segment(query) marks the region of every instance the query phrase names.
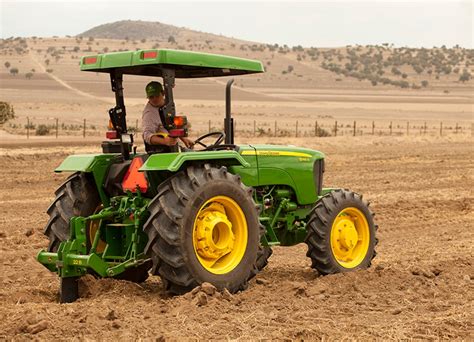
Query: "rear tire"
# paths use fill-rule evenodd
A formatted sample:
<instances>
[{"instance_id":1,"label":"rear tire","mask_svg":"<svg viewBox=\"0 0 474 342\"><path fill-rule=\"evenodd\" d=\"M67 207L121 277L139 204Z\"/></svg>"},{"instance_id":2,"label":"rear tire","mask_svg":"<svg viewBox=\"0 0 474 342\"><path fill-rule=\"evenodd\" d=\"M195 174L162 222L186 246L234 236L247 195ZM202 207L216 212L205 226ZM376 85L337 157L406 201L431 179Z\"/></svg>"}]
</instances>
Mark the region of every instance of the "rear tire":
<instances>
[{"instance_id":1,"label":"rear tire","mask_svg":"<svg viewBox=\"0 0 474 342\"><path fill-rule=\"evenodd\" d=\"M94 181L91 174L79 172L70 176L55 192L56 197L47 210L50 218L43 233L48 237L49 241L48 252L56 252L61 242L70 238L70 229L69 222L71 217L78 216L86 217L94 214L101 204L98 192ZM146 280L150 274L148 272L152 264L148 262L134 268L131 268L114 278L140 283ZM88 247L90 248L90 241L89 232L87 232ZM88 225L87 230L91 227Z\"/></svg>"},{"instance_id":2,"label":"rear tire","mask_svg":"<svg viewBox=\"0 0 474 342\"><path fill-rule=\"evenodd\" d=\"M71 217L76 216L88 216L94 213L100 202L99 196L93 180L90 174L82 173L75 173L68 178L55 192L56 197L47 210L50 218L45 228L44 233L49 239L48 252L56 252L61 242L67 240L70 236L70 229L69 222Z\"/></svg>"},{"instance_id":3,"label":"rear tire","mask_svg":"<svg viewBox=\"0 0 474 342\"><path fill-rule=\"evenodd\" d=\"M225 167L216 168L207 164L203 166L191 166L158 186L158 194L149 205L150 216L143 228L148 237L148 243L144 250L153 260L152 274L161 275L166 291L175 294L182 294L205 282L209 282L221 290L225 288L234 293L247 288L249 279L253 278L258 271L257 258L261 252L260 239L263 234L263 226L259 224L258 208L252 198L252 189L242 184L239 177L228 172Z\"/></svg>"},{"instance_id":4,"label":"rear tire","mask_svg":"<svg viewBox=\"0 0 474 342\"><path fill-rule=\"evenodd\" d=\"M307 225L308 229L308 234L305 240L308 246L307 256L311 258L313 268L323 275L350 271L369 267L376 254L375 247L378 241L375 235L378 227L374 223L373 219L374 215L369 208L368 203L364 202L361 195L345 189L337 189L325 195L316 205L311 214Z\"/></svg>"}]
</instances>

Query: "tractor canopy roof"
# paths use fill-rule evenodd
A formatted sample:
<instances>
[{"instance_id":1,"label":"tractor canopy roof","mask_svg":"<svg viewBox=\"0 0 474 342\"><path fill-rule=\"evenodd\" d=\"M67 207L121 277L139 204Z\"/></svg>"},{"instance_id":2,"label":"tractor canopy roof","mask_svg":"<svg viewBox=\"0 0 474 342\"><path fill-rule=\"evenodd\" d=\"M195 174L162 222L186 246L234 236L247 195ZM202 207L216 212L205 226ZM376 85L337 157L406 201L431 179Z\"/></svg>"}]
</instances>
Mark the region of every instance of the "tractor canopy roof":
<instances>
[{"instance_id":1,"label":"tractor canopy roof","mask_svg":"<svg viewBox=\"0 0 474 342\"><path fill-rule=\"evenodd\" d=\"M165 68L175 70L175 78L186 78L209 77L238 75L264 72L263 64L259 61L222 55L180 50L162 49L148 49L146 50L128 51L100 54L93 55L82 57L81 62L81 71L88 71L109 73L115 70L123 74L150 76L162 76L162 69Z\"/></svg>"}]
</instances>

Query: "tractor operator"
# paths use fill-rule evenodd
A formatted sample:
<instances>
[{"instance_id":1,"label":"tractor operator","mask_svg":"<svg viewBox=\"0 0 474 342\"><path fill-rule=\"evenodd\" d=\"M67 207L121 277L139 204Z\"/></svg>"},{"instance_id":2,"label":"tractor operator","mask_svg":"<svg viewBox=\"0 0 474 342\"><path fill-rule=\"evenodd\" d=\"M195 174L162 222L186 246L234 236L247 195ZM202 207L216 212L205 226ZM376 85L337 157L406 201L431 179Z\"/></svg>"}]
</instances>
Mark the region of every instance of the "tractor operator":
<instances>
[{"instance_id":1,"label":"tractor operator","mask_svg":"<svg viewBox=\"0 0 474 342\"><path fill-rule=\"evenodd\" d=\"M143 137L147 153L148 152L169 152L171 151L170 147L175 146L178 142L178 138L170 137L161 120L160 113L165 103L164 91L161 82L153 81L148 83L145 90L148 101L143 111L142 118ZM190 139L186 137L179 137L186 147L191 149L194 145L194 142Z\"/></svg>"}]
</instances>

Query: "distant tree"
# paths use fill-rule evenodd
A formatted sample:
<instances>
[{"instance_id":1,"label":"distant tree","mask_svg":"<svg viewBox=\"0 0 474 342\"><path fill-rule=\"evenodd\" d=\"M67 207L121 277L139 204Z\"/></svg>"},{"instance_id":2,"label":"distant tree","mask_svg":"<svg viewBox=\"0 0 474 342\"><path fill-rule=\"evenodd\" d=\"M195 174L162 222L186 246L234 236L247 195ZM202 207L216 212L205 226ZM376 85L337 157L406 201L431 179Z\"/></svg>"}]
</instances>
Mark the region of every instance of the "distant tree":
<instances>
[{"instance_id":1,"label":"distant tree","mask_svg":"<svg viewBox=\"0 0 474 342\"><path fill-rule=\"evenodd\" d=\"M9 69L11 65L10 62L6 61L4 64L7 69Z\"/></svg>"},{"instance_id":2,"label":"distant tree","mask_svg":"<svg viewBox=\"0 0 474 342\"><path fill-rule=\"evenodd\" d=\"M403 79L406 79L407 78L407 74L405 73L403 73L402 76Z\"/></svg>"},{"instance_id":3,"label":"distant tree","mask_svg":"<svg viewBox=\"0 0 474 342\"><path fill-rule=\"evenodd\" d=\"M168 38L168 42L174 44L176 43L176 40L175 39L171 34Z\"/></svg>"},{"instance_id":4,"label":"distant tree","mask_svg":"<svg viewBox=\"0 0 474 342\"><path fill-rule=\"evenodd\" d=\"M423 80L421 83L422 87L425 87L425 89L428 85L428 81L427 80Z\"/></svg>"},{"instance_id":5,"label":"distant tree","mask_svg":"<svg viewBox=\"0 0 474 342\"><path fill-rule=\"evenodd\" d=\"M78 51L79 53L80 47L79 46L75 46L73 49L73 51L77 53Z\"/></svg>"},{"instance_id":6,"label":"distant tree","mask_svg":"<svg viewBox=\"0 0 474 342\"><path fill-rule=\"evenodd\" d=\"M50 61L51 60L47 59L44 61L47 66L49 66L50 62Z\"/></svg>"},{"instance_id":7,"label":"distant tree","mask_svg":"<svg viewBox=\"0 0 474 342\"><path fill-rule=\"evenodd\" d=\"M29 72L25 74L25 78L30 79L33 77L33 73Z\"/></svg>"},{"instance_id":8,"label":"distant tree","mask_svg":"<svg viewBox=\"0 0 474 342\"><path fill-rule=\"evenodd\" d=\"M46 69L46 72L49 73L53 73L53 69Z\"/></svg>"},{"instance_id":9,"label":"distant tree","mask_svg":"<svg viewBox=\"0 0 474 342\"><path fill-rule=\"evenodd\" d=\"M10 69L10 73L14 76L16 76L19 72L18 68L15 67Z\"/></svg>"},{"instance_id":10,"label":"distant tree","mask_svg":"<svg viewBox=\"0 0 474 342\"><path fill-rule=\"evenodd\" d=\"M146 41L146 40L144 37L142 40L141 38L141 43L145 43Z\"/></svg>"},{"instance_id":11,"label":"distant tree","mask_svg":"<svg viewBox=\"0 0 474 342\"><path fill-rule=\"evenodd\" d=\"M108 47L104 47L103 50L104 53L106 53L110 50L109 49Z\"/></svg>"},{"instance_id":12,"label":"distant tree","mask_svg":"<svg viewBox=\"0 0 474 342\"><path fill-rule=\"evenodd\" d=\"M468 81L472 78L471 74L466 70L468 69L464 69L462 74L460 75L459 80L460 81L464 83L464 82Z\"/></svg>"},{"instance_id":13,"label":"distant tree","mask_svg":"<svg viewBox=\"0 0 474 342\"><path fill-rule=\"evenodd\" d=\"M90 42L94 41L94 38L93 37L89 37L88 40Z\"/></svg>"},{"instance_id":14,"label":"distant tree","mask_svg":"<svg viewBox=\"0 0 474 342\"><path fill-rule=\"evenodd\" d=\"M295 68L291 65L288 65L287 69L288 73L291 73L294 69Z\"/></svg>"}]
</instances>

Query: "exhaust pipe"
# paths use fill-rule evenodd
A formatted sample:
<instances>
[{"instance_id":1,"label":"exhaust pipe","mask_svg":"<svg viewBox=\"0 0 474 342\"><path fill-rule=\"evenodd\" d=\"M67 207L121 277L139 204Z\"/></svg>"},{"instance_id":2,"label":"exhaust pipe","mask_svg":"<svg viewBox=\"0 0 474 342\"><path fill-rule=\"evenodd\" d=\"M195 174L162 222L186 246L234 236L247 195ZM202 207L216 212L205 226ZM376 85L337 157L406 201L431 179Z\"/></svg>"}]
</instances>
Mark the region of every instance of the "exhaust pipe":
<instances>
[{"instance_id":1,"label":"exhaust pipe","mask_svg":"<svg viewBox=\"0 0 474 342\"><path fill-rule=\"evenodd\" d=\"M226 116L224 121L225 143L226 144L233 145L234 143L234 126L233 119L231 116L231 89L233 82L234 84L234 79L232 79L227 82L226 89Z\"/></svg>"}]
</instances>

